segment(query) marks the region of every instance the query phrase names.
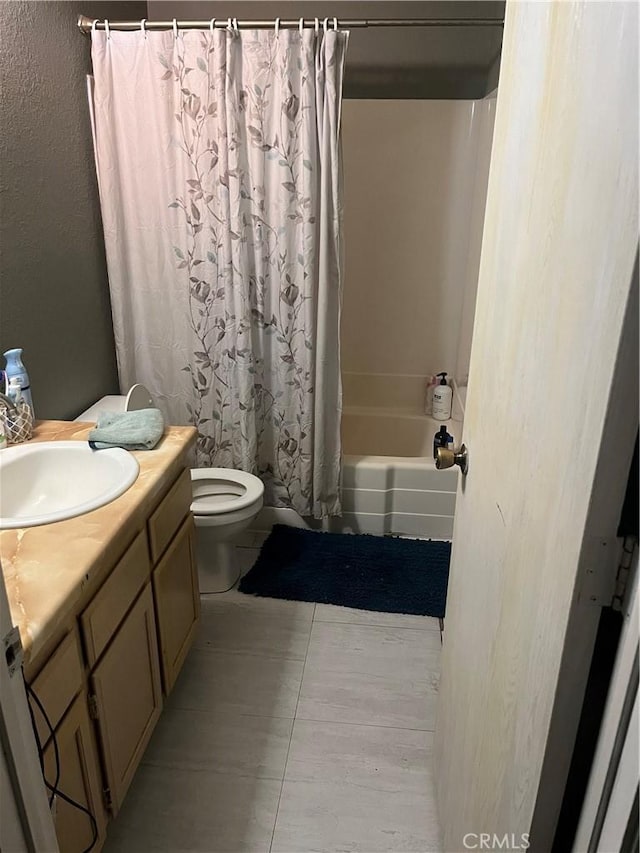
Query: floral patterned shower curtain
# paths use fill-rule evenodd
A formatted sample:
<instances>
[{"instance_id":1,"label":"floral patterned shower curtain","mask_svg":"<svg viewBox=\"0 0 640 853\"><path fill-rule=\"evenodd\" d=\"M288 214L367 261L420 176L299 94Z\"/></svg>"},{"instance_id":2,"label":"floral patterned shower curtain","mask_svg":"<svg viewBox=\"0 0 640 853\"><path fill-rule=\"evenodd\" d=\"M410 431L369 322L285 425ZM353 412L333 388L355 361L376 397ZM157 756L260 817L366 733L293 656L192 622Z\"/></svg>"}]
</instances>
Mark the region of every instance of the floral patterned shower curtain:
<instances>
[{"instance_id":1,"label":"floral patterned shower curtain","mask_svg":"<svg viewBox=\"0 0 640 853\"><path fill-rule=\"evenodd\" d=\"M343 68L348 33L331 31L212 31L93 33L95 141L120 381L124 391L135 381L145 383L171 423L192 423L198 428L197 465L240 468L264 479L269 505L294 507L301 515L324 516L339 513L341 387L339 349L341 286L341 206L339 133Z\"/></svg>"}]
</instances>

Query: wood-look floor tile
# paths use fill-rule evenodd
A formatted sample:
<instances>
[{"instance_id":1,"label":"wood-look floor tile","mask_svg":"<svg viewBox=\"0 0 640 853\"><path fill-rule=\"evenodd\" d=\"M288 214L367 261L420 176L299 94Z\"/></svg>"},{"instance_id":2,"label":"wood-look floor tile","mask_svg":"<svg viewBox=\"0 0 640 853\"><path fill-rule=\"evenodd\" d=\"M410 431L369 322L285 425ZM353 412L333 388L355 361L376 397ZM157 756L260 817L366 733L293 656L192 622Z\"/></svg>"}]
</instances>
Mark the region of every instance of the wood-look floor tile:
<instances>
[{"instance_id":1,"label":"wood-look floor tile","mask_svg":"<svg viewBox=\"0 0 640 853\"><path fill-rule=\"evenodd\" d=\"M441 647L439 632L371 626L315 622L312 631L297 712L298 718L303 719L390 726L414 729L433 730L435 726Z\"/></svg>"},{"instance_id":2,"label":"wood-look floor tile","mask_svg":"<svg viewBox=\"0 0 640 853\"><path fill-rule=\"evenodd\" d=\"M184 709L293 718L302 677L303 661L283 658L271 658L254 655L219 653L193 648L186 659L185 664L172 693L167 701L169 706Z\"/></svg>"},{"instance_id":3,"label":"wood-look floor tile","mask_svg":"<svg viewBox=\"0 0 640 853\"><path fill-rule=\"evenodd\" d=\"M272 853L335 853L340 850L358 853L400 853L405 850L420 853L436 853L442 849L436 811L431 751L433 733L367 726L307 722L296 719L274 835Z\"/></svg>"},{"instance_id":4,"label":"wood-look floor tile","mask_svg":"<svg viewBox=\"0 0 640 853\"><path fill-rule=\"evenodd\" d=\"M105 853L268 853L274 825L281 786L281 781L178 769L144 764L139 767L120 814L109 826Z\"/></svg>"},{"instance_id":5,"label":"wood-look floor tile","mask_svg":"<svg viewBox=\"0 0 640 853\"><path fill-rule=\"evenodd\" d=\"M143 759L145 763L186 770L207 770L225 774L263 778L282 779L293 723L291 719L189 710L166 707Z\"/></svg>"}]
</instances>

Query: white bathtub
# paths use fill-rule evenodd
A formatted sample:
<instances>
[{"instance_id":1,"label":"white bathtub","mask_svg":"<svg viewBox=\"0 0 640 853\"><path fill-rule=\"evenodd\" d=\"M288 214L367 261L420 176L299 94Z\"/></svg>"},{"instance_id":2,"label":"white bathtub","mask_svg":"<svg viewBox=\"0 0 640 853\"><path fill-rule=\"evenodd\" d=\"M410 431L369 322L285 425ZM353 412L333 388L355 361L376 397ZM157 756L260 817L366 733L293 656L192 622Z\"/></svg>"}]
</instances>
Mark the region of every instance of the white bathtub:
<instances>
[{"instance_id":1,"label":"white bathtub","mask_svg":"<svg viewBox=\"0 0 640 853\"><path fill-rule=\"evenodd\" d=\"M303 519L292 509L264 507L252 528L264 535L276 523L347 533L396 534L422 538L452 539L458 468L437 472L433 459L433 437L443 422L404 410L356 407L347 407L343 412L342 426L343 442L343 484L342 495L343 515L321 522L311 519ZM451 420L444 423L459 445L463 422Z\"/></svg>"},{"instance_id":2,"label":"white bathtub","mask_svg":"<svg viewBox=\"0 0 640 853\"><path fill-rule=\"evenodd\" d=\"M378 534L402 534L418 537L448 539L452 538L458 470L437 471L433 459L433 437L443 423L426 416L385 409L371 409L351 407L343 411L343 517L333 520L329 529ZM459 444L462 422L452 420L445 423Z\"/></svg>"}]
</instances>

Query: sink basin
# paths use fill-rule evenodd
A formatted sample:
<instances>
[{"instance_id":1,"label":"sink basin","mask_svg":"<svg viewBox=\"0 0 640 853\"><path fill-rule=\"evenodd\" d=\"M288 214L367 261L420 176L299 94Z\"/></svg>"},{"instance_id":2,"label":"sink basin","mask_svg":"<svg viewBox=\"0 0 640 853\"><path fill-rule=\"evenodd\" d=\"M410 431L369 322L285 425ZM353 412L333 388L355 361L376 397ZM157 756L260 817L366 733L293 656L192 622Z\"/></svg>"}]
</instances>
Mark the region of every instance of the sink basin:
<instances>
[{"instance_id":1,"label":"sink basin","mask_svg":"<svg viewBox=\"0 0 640 853\"><path fill-rule=\"evenodd\" d=\"M125 492L136 480L139 470L138 461L124 449L91 450L87 442L71 441L38 443L11 447L0 451L0 529L28 527L59 521L86 513L110 502Z\"/></svg>"}]
</instances>

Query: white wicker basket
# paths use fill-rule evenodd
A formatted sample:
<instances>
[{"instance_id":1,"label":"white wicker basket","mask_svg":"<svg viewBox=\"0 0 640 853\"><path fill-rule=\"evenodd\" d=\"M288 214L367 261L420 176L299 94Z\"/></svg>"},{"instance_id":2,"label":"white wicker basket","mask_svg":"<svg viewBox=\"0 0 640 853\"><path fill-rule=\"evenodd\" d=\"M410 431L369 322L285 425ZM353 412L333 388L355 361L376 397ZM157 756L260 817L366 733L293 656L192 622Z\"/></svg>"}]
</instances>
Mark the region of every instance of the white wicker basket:
<instances>
[{"instance_id":1,"label":"white wicker basket","mask_svg":"<svg viewBox=\"0 0 640 853\"><path fill-rule=\"evenodd\" d=\"M22 400L17 406L17 413L0 403L0 415L5 424L5 432L7 440L7 444L18 444L28 440L32 437L33 429L33 418L30 407Z\"/></svg>"}]
</instances>

